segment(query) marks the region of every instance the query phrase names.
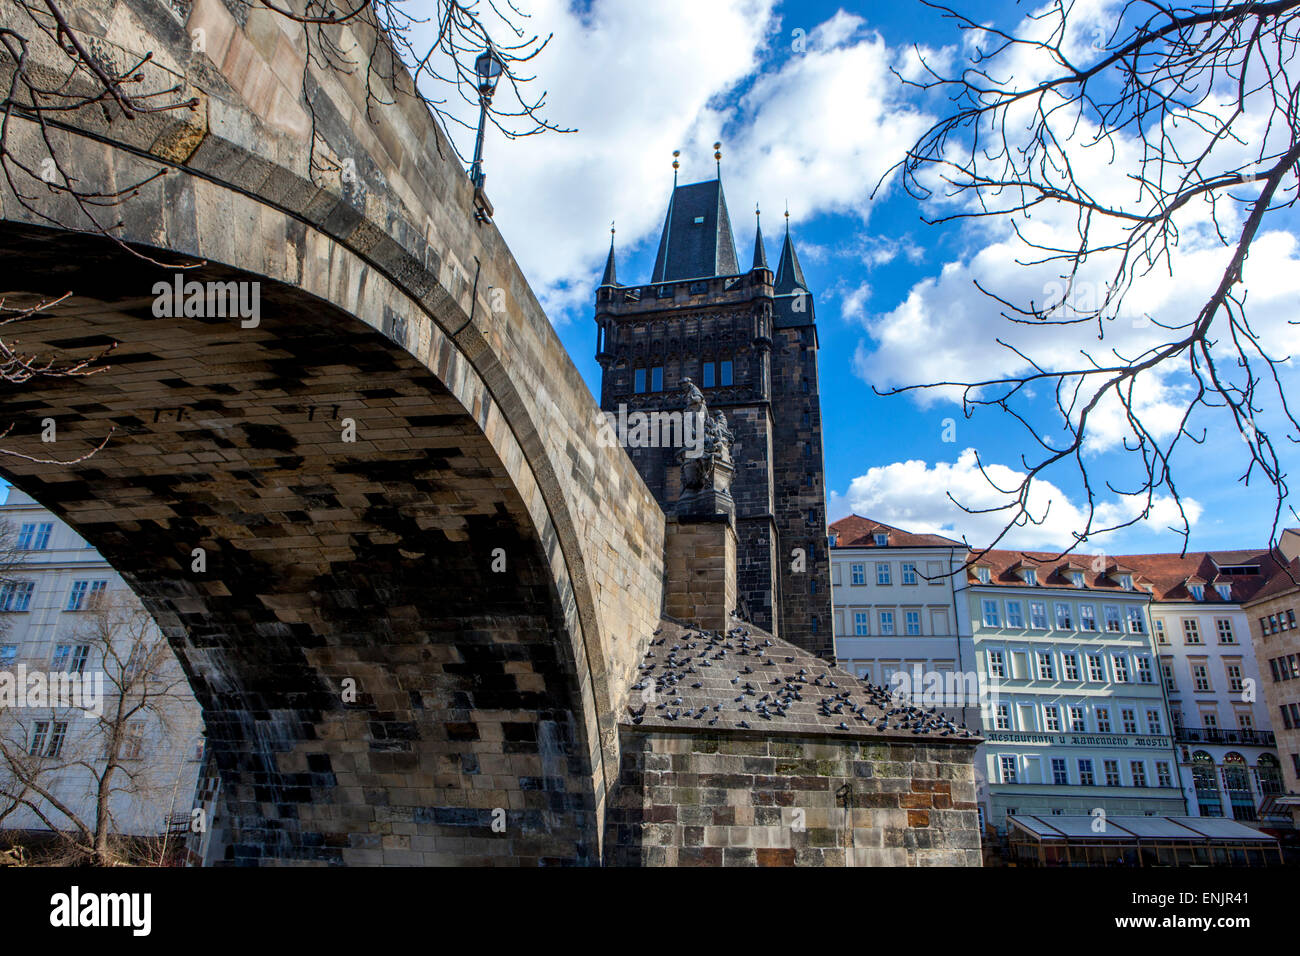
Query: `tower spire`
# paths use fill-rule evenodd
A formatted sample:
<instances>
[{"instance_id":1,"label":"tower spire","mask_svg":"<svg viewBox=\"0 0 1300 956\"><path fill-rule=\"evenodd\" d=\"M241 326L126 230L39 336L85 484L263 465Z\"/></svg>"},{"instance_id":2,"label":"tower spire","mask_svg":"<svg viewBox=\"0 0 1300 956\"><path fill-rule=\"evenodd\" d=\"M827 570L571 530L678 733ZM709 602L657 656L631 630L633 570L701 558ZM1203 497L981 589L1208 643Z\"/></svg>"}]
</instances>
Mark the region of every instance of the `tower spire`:
<instances>
[{"instance_id":1,"label":"tower spire","mask_svg":"<svg viewBox=\"0 0 1300 956\"><path fill-rule=\"evenodd\" d=\"M757 202L755 207L756 223L756 230L752 269L757 269L761 268L770 271L765 253L765 248L763 238L761 231L761 212Z\"/></svg>"},{"instance_id":2,"label":"tower spire","mask_svg":"<svg viewBox=\"0 0 1300 956\"><path fill-rule=\"evenodd\" d=\"M785 214L786 224L785 236L774 282L774 290L778 295L792 293L797 289L807 291L807 285L789 230L789 211L787 206Z\"/></svg>"},{"instance_id":3,"label":"tower spire","mask_svg":"<svg viewBox=\"0 0 1300 956\"><path fill-rule=\"evenodd\" d=\"M611 240L610 247L601 284L601 286L617 286L615 259L615 225L612 221L610 230Z\"/></svg>"}]
</instances>

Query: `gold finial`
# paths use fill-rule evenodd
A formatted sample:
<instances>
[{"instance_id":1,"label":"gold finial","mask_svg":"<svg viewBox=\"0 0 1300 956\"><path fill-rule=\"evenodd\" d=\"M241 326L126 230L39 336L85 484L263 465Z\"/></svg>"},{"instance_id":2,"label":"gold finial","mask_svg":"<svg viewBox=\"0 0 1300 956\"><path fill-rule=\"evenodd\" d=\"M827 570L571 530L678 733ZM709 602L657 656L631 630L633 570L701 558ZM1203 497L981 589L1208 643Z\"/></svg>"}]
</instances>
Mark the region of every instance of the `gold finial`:
<instances>
[{"instance_id":1,"label":"gold finial","mask_svg":"<svg viewBox=\"0 0 1300 956\"><path fill-rule=\"evenodd\" d=\"M756 218L761 218L761 213L759 203L756 202L755 209Z\"/></svg>"},{"instance_id":2,"label":"gold finial","mask_svg":"<svg viewBox=\"0 0 1300 956\"><path fill-rule=\"evenodd\" d=\"M715 160L720 162L721 154L720 150L722 143L719 141L714 143L715 155Z\"/></svg>"},{"instance_id":3,"label":"gold finial","mask_svg":"<svg viewBox=\"0 0 1300 956\"><path fill-rule=\"evenodd\" d=\"M678 172L680 165L678 158L680 155L680 150L673 150L673 159L672 166L674 174L674 187L676 187L678 176Z\"/></svg>"},{"instance_id":4,"label":"gold finial","mask_svg":"<svg viewBox=\"0 0 1300 956\"><path fill-rule=\"evenodd\" d=\"M789 230L789 221L790 215L788 205L788 199L786 202L784 215L785 219L785 225L787 234Z\"/></svg>"},{"instance_id":5,"label":"gold finial","mask_svg":"<svg viewBox=\"0 0 1300 956\"><path fill-rule=\"evenodd\" d=\"M610 228L611 237L613 237L615 233L615 221L611 221L611 230Z\"/></svg>"}]
</instances>

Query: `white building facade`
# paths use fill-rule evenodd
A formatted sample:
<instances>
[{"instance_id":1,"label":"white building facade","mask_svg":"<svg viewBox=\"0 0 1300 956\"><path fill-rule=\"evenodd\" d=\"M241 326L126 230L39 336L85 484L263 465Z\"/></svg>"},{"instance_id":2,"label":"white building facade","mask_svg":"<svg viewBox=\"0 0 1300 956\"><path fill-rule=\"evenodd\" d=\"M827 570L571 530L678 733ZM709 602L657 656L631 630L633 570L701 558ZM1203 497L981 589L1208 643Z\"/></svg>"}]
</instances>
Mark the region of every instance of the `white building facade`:
<instances>
[{"instance_id":1,"label":"white building facade","mask_svg":"<svg viewBox=\"0 0 1300 956\"><path fill-rule=\"evenodd\" d=\"M961 568L969 552L964 544L937 535L916 534L855 515L833 523L829 528L835 653L839 664L862 678L921 698L936 683L944 688L940 704L972 727L977 727L979 711L974 689L976 676L966 601L959 596L966 583Z\"/></svg>"},{"instance_id":2,"label":"white building facade","mask_svg":"<svg viewBox=\"0 0 1300 956\"><path fill-rule=\"evenodd\" d=\"M1155 598L1150 609L1161 678L1169 703L1181 785L1191 814L1210 817L1226 817L1250 824L1291 829L1290 814L1267 798L1283 794L1282 771L1252 642L1249 617L1241 606L1265 583L1268 552L1234 551L1160 555L1138 555L1125 558L1153 584Z\"/></svg>"},{"instance_id":3,"label":"white building facade","mask_svg":"<svg viewBox=\"0 0 1300 956\"><path fill-rule=\"evenodd\" d=\"M10 486L6 503L0 507L0 521L9 526L15 551L0 588L0 679L11 696L47 677L50 688L60 682L88 688L100 683L103 711L111 715L120 696L113 692L130 662L106 663L102 628L91 637L95 609L117 602L130 613L140 604L118 574L74 531L19 490ZM161 701L158 711L125 721L124 770L119 772L110 803L114 833L138 836L161 836L177 817L189 817L201 762L203 742L201 713L175 657L166 648L159 667L150 671L151 688ZM7 747L57 768L43 783L83 821L94 823L96 788L90 769L73 765L79 760L103 763L104 743L95 733L96 721L78 707L52 706L67 699L51 697L46 707L32 706L42 701L31 694L8 701L0 726ZM4 830L46 831L48 827L33 810L18 804L0 824ZM146 641L165 640L144 614L135 620L152 635ZM52 813L50 819L60 829L67 821ZM0 777L9 772L0 760Z\"/></svg>"},{"instance_id":4,"label":"white building facade","mask_svg":"<svg viewBox=\"0 0 1300 956\"><path fill-rule=\"evenodd\" d=\"M1113 562L1094 570L1092 558L1064 558L1024 552L990 551L972 564L967 588L975 657L985 682L996 689L983 713L983 743L977 753L977 785L985 821L1002 831L1008 814L1061 815L1077 814L1180 815L1186 812L1179 780L1170 719L1151 638L1147 607L1152 598L1129 568Z\"/></svg>"}]
</instances>

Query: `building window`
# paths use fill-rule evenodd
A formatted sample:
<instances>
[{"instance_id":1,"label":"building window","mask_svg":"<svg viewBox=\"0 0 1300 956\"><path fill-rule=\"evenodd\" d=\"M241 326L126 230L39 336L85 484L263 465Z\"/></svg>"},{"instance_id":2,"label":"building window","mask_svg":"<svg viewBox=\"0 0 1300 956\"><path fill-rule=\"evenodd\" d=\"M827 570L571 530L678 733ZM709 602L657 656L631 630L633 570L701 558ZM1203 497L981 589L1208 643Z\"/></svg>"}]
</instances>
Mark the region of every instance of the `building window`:
<instances>
[{"instance_id":1,"label":"building window","mask_svg":"<svg viewBox=\"0 0 1300 956\"><path fill-rule=\"evenodd\" d=\"M869 636L869 616L867 612L854 612L854 627L856 636Z\"/></svg>"},{"instance_id":2,"label":"building window","mask_svg":"<svg viewBox=\"0 0 1300 956\"><path fill-rule=\"evenodd\" d=\"M1093 761L1089 758L1079 758L1077 762L1079 773L1079 781L1080 785L1089 786L1095 785L1095 780L1093 768Z\"/></svg>"},{"instance_id":3,"label":"building window","mask_svg":"<svg viewBox=\"0 0 1300 956\"><path fill-rule=\"evenodd\" d=\"M1109 709L1106 707L1097 707L1095 712L1096 716L1097 729L1099 733L1110 733L1112 729L1110 719Z\"/></svg>"},{"instance_id":4,"label":"building window","mask_svg":"<svg viewBox=\"0 0 1300 956\"><path fill-rule=\"evenodd\" d=\"M1017 780L1016 757L1013 755L1004 754L999 756L999 764L1001 779L1001 783L1015 784Z\"/></svg>"},{"instance_id":5,"label":"building window","mask_svg":"<svg viewBox=\"0 0 1300 956\"><path fill-rule=\"evenodd\" d=\"M1048 625L1047 620L1046 606L1044 602L1032 601L1029 602L1030 616L1030 624L1033 629L1046 630Z\"/></svg>"},{"instance_id":6,"label":"building window","mask_svg":"<svg viewBox=\"0 0 1300 956\"><path fill-rule=\"evenodd\" d=\"M1215 585L1217 591L1221 599L1225 601L1231 601L1231 583L1220 583Z\"/></svg>"},{"instance_id":7,"label":"building window","mask_svg":"<svg viewBox=\"0 0 1300 956\"><path fill-rule=\"evenodd\" d=\"M1158 709L1150 708L1146 711L1146 716L1149 733L1155 735L1163 734L1163 728L1160 713Z\"/></svg>"},{"instance_id":8,"label":"building window","mask_svg":"<svg viewBox=\"0 0 1300 956\"><path fill-rule=\"evenodd\" d=\"M1065 758L1051 758L1051 768L1053 776L1053 784L1059 786L1064 786L1069 784L1067 765Z\"/></svg>"},{"instance_id":9,"label":"building window","mask_svg":"<svg viewBox=\"0 0 1300 956\"><path fill-rule=\"evenodd\" d=\"M1026 584L1030 586L1036 586L1037 582L1036 569L1030 568L1023 569L1023 578Z\"/></svg>"},{"instance_id":10,"label":"building window","mask_svg":"<svg viewBox=\"0 0 1300 956\"><path fill-rule=\"evenodd\" d=\"M8 670L16 660L17 656L17 644L0 645L0 669Z\"/></svg>"},{"instance_id":11,"label":"building window","mask_svg":"<svg viewBox=\"0 0 1300 956\"><path fill-rule=\"evenodd\" d=\"M704 362L702 365L702 387L709 388L715 387L716 382L715 371L715 364L712 362Z\"/></svg>"},{"instance_id":12,"label":"building window","mask_svg":"<svg viewBox=\"0 0 1300 956\"><path fill-rule=\"evenodd\" d=\"M991 572L989 568L985 567L977 567L975 570L977 580L981 583L986 585L990 583L991 579Z\"/></svg>"},{"instance_id":13,"label":"building window","mask_svg":"<svg viewBox=\"0 0 1300 956\"><path fill-rule=\"evenodd\" d=\"M1138 727L1135 710L1131 708L1121 708L1121 714L1122 728L1124 733L1129 734L1138 734Z\"/></svg>"},{"instance_id":14,"label":"building window","mask_svg":"<svg viewBox=\"0 0 1300 956\"><path fill-rule=\"evenodd\" d=\"M1127 608L1128 624L1129 633L1142 634L1146 632L1143 614L1143 609L1140 607L1131 607Z\"/></svg>"},{"instance_id":15,"label":"building window","mask_svg":"<svg viewBox=\"0 0 1300 956\"><path fill-rule=\"evenodd\" d=\"M25 612L29 610L31 598L34 592L34 581L6 581L0 587L0 611L9 612Z\"/></svg>"},{"instance_id":16,"label":"building window","mask_svg":"<svg viewBox=\"0 0 1300 956\"><path fill-rule=\"evenodd\" d=\"M1220 644L1237 644L1230 619L1221 618L1216 621L1218 640Z\"/></svg>"},{"instance_id":17,"label":"building window","mask_svg":"<svg viewBox=\"0 0 1300 956\"><path fill-rule=\"evenodd\" d=\"M1070 721L1070 731L1076 733L1082 733L1086 732L1086 723L1085 712L1082 705L1072 705L1069 707Z\"/></svg>"},{"instance_id":18,"label":"building window","mask_svg":"<svg viewBox=\"0 0 1300 956\"><path fill-rule=\"evenodd\" d=\"M1172 778L1170 764L1166 761L1156 761L1157 786L1167 788L1172 786Z\"/></svg>"},{"instance_id":19,"label":"building window","mask_svg":"<svg viewBox=\"0 0 1300 956\"><path fill-rule=\"evenodd\" d=\"M79 674L83 673L90 649L89 645L80 645L60 644L56 646L51 665L53 671Z\"/></svg>"},{"instance_id":20,"label":"building window","mask_svg":"<svg viewBox=\"0 0 1300 956\"><path fill-rule=\"evenodd\" d=\"M881 610L880 612L880 618L881 634L885 636L894 636L894 615L892 611Z\"/></svg>"},{"instance_id":21,"label":"building window","mask_svg":"<svg viewBox=\"0 0 1300 956\"><path fill-rule=\"evenodd\" d=\"M1164 680L1164 685L1167 692L1172 694L1177 692L1177 688L1173 673L1172 664L1163 660L1161 663L1161 670Z\"/></svg>"},{"instance_id":22,"label":"building window","mask_svg":"<svg viewBox=\"0 0 1300 956\"><path fill-rule=\"evenodd\" d=\"M1147 782L1144 762L1140 760L1132 760L1130 764L1131 775L1134 787L1147 787Z\"/></svg>"},{"instance_id":23,"label":"building window","mask_svg":"<svg viewBox=\"0 0 1300 956\"><path fill-rule=\"evenodd\" d=\"M1072 629L1072 623L1070 609L1070 604L1058 601L1055 605L1056 627L1061 630L1068 630Z\"/></svg>"},{"instance_id":24,"label":"building window","mask_svg":"<svg viewBox=\"0 0 1300 956\"><path fill-rule=\"evenodd\" d=\"M44 523L25 523L21 525L16 545L16 550L47 550L52 529L52 523L46 522Z\"/></svg>"},{"instance_id":25,"label":"building window","mask_svg":"<svg viewBox=\"0 0 1300 956\"><path fill-rule=\"evenodd\" d=\"M1204 601L1204 587L1200 584L1193 584L1188 588L1192 596L1195 601Z\"/></svg>"},{"instance_id":26,"label":"building window","mask_svg":"<svg viewBox=\"0 0 1300 956\"><path fill-rule=\"evenodd\" d=\"M1118 760L1111 759L1107 759L1103 762L1106 786L1111 787L1118 787L1122 785L1119 768Z\"/></svg>"},{"instance_id":27,"label":"building window","mask_svg":"<svg viewBox=\"0 0 1300 956\"><path fill-rule=\"evenodd\" d=\"M877 585L891 585L891 579L890 564L881 562L876 564Z\"/></svg>"},{"instance_id":28,"label":"building window","mask_svg":"<svg viewBox=\"0 0 1300 956\"><path fill-rule=\"evenodd\" d=\"M61 721L35 721L33 727L33 733L29 752L30 756L45 757L59 757L65 740L68 726L67 722Z\"/></svg>"},{"instance_id":29,"label":"building window","mask_svg":"<svg viewBox=\"0 0 1300 956\"><path fill-rule=\"evenodd\" d=\"M1121 683L1129 683L1129 671L1127 658L1121 655L1113 655L1112 659L1114 675L1114 681Z\"/></svg>"},{"instance_id":30,"label":"building window","mask_svg":"<svg viewBox=\"0 0 1300 956\"><path fill-rule=\"evenodd\" d=\"M1164 621L1161 619L1154 619L1153 626L1156 638L1158 644L1168 644L1168 638L1165 630Z\"/></svg>"},{"instance_id":31,"label":"building window","mask_svg":"<svg viewBox=\"0 0 1300 956\"><path fill-rule=\"evenodd\" d=\"M888 543L888 535L884 532L879 532L874 534L874 542L876 547L885 547Z\"/></svg>"},{"instance_id":32,"label":"building window","mask_svg":"<svg viewBox=\"0 0 1300 956\"><path fill-rule=\"evenodd\" d=\"M1080 629L1086 631L1096 631L1097 629L1094 606L1088 604L1079 606L1080 625Z\"/></svg>"},{"instance_id":33,"label":"building window","mask_svg":"<svg viewBox=\"0 0 1300 956\"><path fill-rule=\"evenodd\" d=\"M647 392L646 369L640 368L635 370L634 375L634 392L639 394Z\"/></svg>"},{"instance_id":34,"label":"building window","mask_svg":"<svg viewBox=\"0 0 1300 956\"><path fill-rule=\"evenodd\" d=\"M995 628L1000 626L998 607L998 602L993 599L985 599L982 601L983 619L983 623L985 627Z\"/></svg>"},{"instance_id":35,"label":"building window","mask_svg":"<svg viewBox=\"0 0 1300 956\"><path fill-rule=\"evenodd\" d=\"M723 360L720 364L720 384L723 386L729 386L733 384L733 364L732 360Z\"/></svg>"},{"instance_id":36,"label":"building window","mask_svg":"<svg viewBox=\"0 0 1300 956\"><path fill-rule=\"evenodd\" d=\"M1078 681L1080 677L1077 654L1072 652L1063 654L1064 677L1068 681Z\"/></svg>"},{"instance_id":37,"label":"building window","mask_svg":"<svg viewBox=\"0 0 1300 956\"><path fill-rule=\"evenodd\" d=\"M1083 572L1077 571L1071 571L1069 576L1073 587L1082 588L1085 586L1085 576Z\"/></svg>"},{"instance_id":38,"label":"building window","mask_svg":"<svg viewBox=\"0 0 1300 956\"><path fill-rule=\"evenodd\" d=\"M1225 671L1227 678L1230 692L1240 694L1244 689L1241 664L1225 662Z\"/></svg>"},{"instance_id":39,"label":"building window","mask_svg":"<svg viewBox=\"0 0 1300 956\"><path fill-rule=\"evenodd\" d=\"M987 651L988 668L991 676L1003 679L1006 677L1005 659L1002 651Z\"/></svg>"},{"instance_id":40,"label":"building window","mask_svg":"<svg viewBox=\"0 0 1300 956\"><path fill-rule=\"evenodd\" d=\"M921 616L920 611L909 611L905 611L905 624L907 636L921 636Z\"/></svg>"},{"instance_id":41,"label":"building window","mask_svg":"<svg viewBox=\"0 0 1300 956\"><path fill-rule=\"evenodd\" d=\"M1183 618L1184 643L1190 645L1199 645L1202 643L1199 631L1199 625L1197 620L1193 618Z\"/></svg>"},{"instance_id":42,"label":"building window","mask_svg":"<svg viewBox=\"0 0 1300 956\"><path fill-rule=\"evenodd\" d=\"M817 616L813 616L811 619L811 633L816 634L819 632L819 620Z\"/></svg>"},{"instance_id":43,"label":"building window","mask_svg":"<svg viewBox=\"0 0 1300 956\"><path fill-rule=\"evenodd\" d=\"M995 729L1000 730L1011 730L1010 713L1010 705L1005 703L1001 703L996 706L995 719Z\"/></svg>"},{"instance_id":44,"label":"building window","mask_svg":"<svg viewBox=\"0 0 1300 956\"><path fill-rule=\"evenodd\" d=\"M1153 675L1150 657L1143 656L1136 659L1138 678L1139 683L1148 684L1153 683Z\"/></svg>"},{"instance_id":45,"label":"building window","mask_svg":"<svg viewBox=\"0 0 1300 956\"><path fill-rule=\"evenodd\" d=\"M651 369L651 392L660 392L664 390L664 384L663 367L655 367Z\"/></svg>"},{"instance_id":46,"label":"building window","mask_svg":"<svg viewBox=\"0 0 1300 956\"><path fill-rule=\"evenodd\" d=\"M1197 692L1209 692L1211 688L1207 665L1204 663L1191 663L1191 672L1194 683L1194 687Z\"/></svg>"},{"instance_id":47,"label":"building window","mask_svg":"<svg viewBox=\"0 0 1300 956\"><path fill-rule=\"evenodd\" d=\"M917 578L915 564L911 563L901 563L901 580L903 585L913 585L917 584Z\"/></svg>"},{"instance_id":48,"label":"building window","mask_svg":"<svg viewBox=\"0 0 1300 956\"><path fill-rule=\"evenodd\" d=\"M1054 704L1044 705L1045 730L1049 732L1061 732L1060 712L1059 707Z\"/></svg>"},{"instance_id":49,"label":"building window","mask_svg":"<svg viewBox=\"0 0 1300 956\"><path fill-rule=\"evenodd\" d=\"M1024 628L1024 622L1021 601L1006 601L1007 626L1014 628Z\"/></svg>"},{"instance_id":50,"label":"building window","mask_svg":"<svg viewBox=\"0 0 1300 956\"><path fill-rule=\"evenodd\" d=\"M1116 606L1103 606L1104 618L1107 632L1116 633L1122 633L1122 628L1119 608Z\"/></svg>"},{"instance_id":51,"label":"building window","mask_svg":"<svg viewBox=\"0 0 1300 956\"><path fill-rule=\"evenodd\" d=\"M850 565L851 577L851 585L865 585L865 564L856 563Z\"/></svg>"},{"instance_id":52,"label":"building window","mask_svg":"<svg viewBox=\"0 0 1300 956\"><path fill-rule=\"evenodd\" d=\"M130 721L126 724L119 757L123 760L139 760L143 756L144 726L143 721Z\"/></svg>"},{"instance_id":53,"label":"building window","mask_svg":"<svg viewBox=\"0 0 1300 956\"><path fill-rule=\"evenodd\" d=\"M1038 652L1037 656L1038 668L1038 678L1044 680L1054 680L1055 678L1053 659L1051 654L1046 652Z\"/></svg>"},{"instance_id":54,"label":"building window","mask_svg":"<svg viewBox=\"0 0 1300 956\"><path fill-rule=\"evenodd\" d=\"M1121 588L1125 590L1133 590L1133 579L1131 574L1121 574L1119 577L1119 583Z\"/></svg>"},{"instance_id":55,"label":"building window","mask_svg":"<svg viewBox=\"0 0 1300 956\"><path fill-rule=\"evenodd\" d=\"M1087 654L1089 673L1089 680L1093 682L1105 682L1106 678L1103 658L1098 654Z\"/></svg>"},{"instance_id":56,"label":"building window","mask_svg":"<svg viewBox=\"0 0 1300 956\"><path fill-rule=\"evenodd\" d=\"M106 588L107 582L103 580L91 581L80 580L73 583L65 609L67 611L79 611L95 607Z\"/></svg>"}]
</instances>

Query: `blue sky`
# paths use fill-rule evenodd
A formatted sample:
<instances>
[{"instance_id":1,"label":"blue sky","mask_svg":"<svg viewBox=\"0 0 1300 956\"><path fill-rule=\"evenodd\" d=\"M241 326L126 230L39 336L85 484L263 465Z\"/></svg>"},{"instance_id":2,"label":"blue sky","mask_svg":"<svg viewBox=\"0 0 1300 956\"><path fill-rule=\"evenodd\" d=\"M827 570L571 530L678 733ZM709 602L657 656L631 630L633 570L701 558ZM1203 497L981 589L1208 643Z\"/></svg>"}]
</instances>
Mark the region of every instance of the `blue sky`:
<instances>
[{"instance_id":1,"label":"blue sky","mask_svg":"<svg viewBox=\"0 0 1300 956\"><path fill-rule=\"evenodd\" d=\"M903 88L888 67L908 69L918 44L937 62L961 63L962 38L954 25L918 3L778 3L768 0L642 5L596 0L577 10L560 0L530 2L534 29L556 35L534 66L548 89L549 117L579 131L507 142L494 133L487 143L488 191L497 207L496 219L594 394L599 393L599 369L594 360L593 293L608 245L609 220L617 220L618 275L625 284L647 281L672 181L671 150L682 149L682 182L713 178L712 141L723 140L722 175L741 259L747 263L752 248L754 203L761 203L770 261L778 255L785 201L810 287L817 297L826 466L831 518L854 511L917 530L942 530L986 544L999 523L961 514L947 493L969 504L989 504L991 490L974 469L974 457L1009 474L1032 448L1007 416L987 409L968 422L951 400L876 396L871 387L926 381L945 373L977 374L1004 361L993 343L1006 324L971 282L976 277L995 288L1036 293L1043 279L1016 266L1004 226L924 224L921 207L890 179L874 201L869 191L942 106ZM1208 416L1205 445L1186 444L1176 475L1193 519L1191 548L1253 547L1268 541L1271 488L1239 485L1246 449L1232 425ZM1253 306L1278 329L1273 351L1288 355L1296 340L1291 313L1299 272L1293 222L1277 223L1246 275ZM1196 282L1211 274L1217 252L1192 222L1172 274L1137 296L1158 318L1196 309ZM1061 547L1080 523L1081 486L1069 473L1050 472L1037 507L1051 506L1043 526L1017 531L1009 542L1021 547ZM1087 544L1087 551L1177 551L1167 500L1153 521ZM1122 489L1133 473L1122 450L1122 420L1113 418L1088 456L1089 467ZM1173 375L1152 381L1146 402L1155 421L1177 412L1181 381ZM1032 6L980 1L978 15L1012 27ZM1094 25L1108 23L1108 0L1081 0L1079 7ZM1050 354L1077 355L1078 346L1060 337L1035 343ZM1050 422L1045 394L1025 409L1037 421ZM1126 502L1105 491L1102 505L1124 515ZM956 419L955 441L943 441L947 419ZM1123 179L1100 163L1094 175Z\"/></svg>"}]
</instances>

